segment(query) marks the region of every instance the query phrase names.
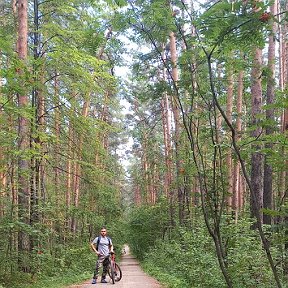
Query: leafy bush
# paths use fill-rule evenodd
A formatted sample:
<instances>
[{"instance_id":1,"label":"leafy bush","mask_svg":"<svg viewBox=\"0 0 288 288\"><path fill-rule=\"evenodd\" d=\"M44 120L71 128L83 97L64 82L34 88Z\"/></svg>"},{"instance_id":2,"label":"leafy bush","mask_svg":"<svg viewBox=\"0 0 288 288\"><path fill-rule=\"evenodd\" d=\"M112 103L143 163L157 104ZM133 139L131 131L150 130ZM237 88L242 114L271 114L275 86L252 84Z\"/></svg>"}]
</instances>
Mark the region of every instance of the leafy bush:
<instances>
[{"instance_id":1,"label":"leafy bush","mask_svg":"<svg viewBox=\"0 0 288 288\"><path fill-rule=\"evenodd\" d=\"M213 244L204 229L195 233L181 231L178 238L171 241L157 242L154 248L147 253L144 262L144 268L150 273L157 277L162 282L169 286L168 287L173 288L184 287L182 288L201 287L225 287L222 275L220 271L215 253L213 249ZM157 271L152 267L158 267Z\"/></svg>"},{"instance_id":2,"label":"leafy bush","mask_svg":"<svg viewBox=\"0 0 288 288\"><path fill-rule=\"evenodd\" d=\"M154 246L156 240L164 238L168 230L168 223L167 212L168 206L165 201L163 201L154 206L143 206L136 208L131 212L129 225L128 240L132 253L140 259L143 259L145 253L149 248Z\"/></svg>"},{"instance_id":3,"label":"leafy bush","mask_svg":"<svg viewBox=\"0 0 288 288\"><path fill-rule=\"evenodd\" d=\"M205 224L200 219L192 229L182 228L174 228L173 233L169 233L169 237L163 237L164 229L160 221L165 219L159 210L160 206L156 207L142 207L133 212L134 226L132 225L131 230L134 234L130 237L133 250L142 261L143 268L150 274L170 288L198 288L226 287L225 281L219 266L214 244L211 237L208 233ZM275 286L274 279L265 254L262 248L260 239L256 231L251 229L251 222L248 220L241 220L236 223L223 222L221 229L222 233L222 242L225 247L227 256L226 261L229 275L233 283L233 287L240 288L244 287L248 288L257 287L270 288ZM134 224L139 222L139 226ZM159 212L158 217L155 214Z\"/></svg>"},{"instance_id":4,"label":"leafy bush","mask_svg":"<svg viewBox=\"0 0 288 288\"><path fill-rule=\"evenodd\" d=\"M234 287L258 287L259 285L262 287L272 287L275 285L274 278L264 251L262 248L261 241L257 232L251 228L251 222L247 220L240 220L237 224L227 225L223 228L227 241L227 259L229 267L229 272L232 276L234 281Z\"/></svg>"}]
</instances>

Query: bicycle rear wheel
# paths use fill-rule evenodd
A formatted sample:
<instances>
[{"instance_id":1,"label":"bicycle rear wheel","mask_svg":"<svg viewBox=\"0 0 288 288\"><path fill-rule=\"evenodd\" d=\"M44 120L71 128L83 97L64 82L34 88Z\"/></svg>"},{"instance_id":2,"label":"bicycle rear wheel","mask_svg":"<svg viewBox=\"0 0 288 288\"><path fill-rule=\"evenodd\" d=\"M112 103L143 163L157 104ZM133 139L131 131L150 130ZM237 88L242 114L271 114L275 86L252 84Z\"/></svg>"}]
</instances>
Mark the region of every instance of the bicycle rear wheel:
<instances>
[{"instance_id":1,"label":"bicycle rear wheel","mask_svg":"<svg viewBox=\"0 0 288 288\"><path fill-rule=\"evenodd\" d=\"M122 272L119 265L116 263L115 264L114 269L115 277L115 281L117 281L117 282L121 280L122 276Z\"/></svg>"}]
</instances>

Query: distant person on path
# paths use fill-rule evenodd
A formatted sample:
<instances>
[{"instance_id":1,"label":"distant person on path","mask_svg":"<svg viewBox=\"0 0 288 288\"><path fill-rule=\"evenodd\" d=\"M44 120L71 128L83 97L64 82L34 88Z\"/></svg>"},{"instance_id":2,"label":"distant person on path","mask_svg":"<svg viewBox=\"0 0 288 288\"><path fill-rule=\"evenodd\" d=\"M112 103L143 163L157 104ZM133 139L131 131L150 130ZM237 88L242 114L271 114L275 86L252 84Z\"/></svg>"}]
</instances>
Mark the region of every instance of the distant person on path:
<instances>
[{"instance_id":1,"label":"distant person on path","mask_svg":"<svg viewBox=\"0 0 288 288\"><path fill-rule=\"evenodd\" d=\"M91 243L91 246L93 250L98 256L97 263L96 261L96 266L93 277L92 284L96 284L99 272L99 268L103 265L103 271L101 279L101 283L107 283L106 278L108 267L107 267L109 263L107 257L108 256L110 252L114 252L113 249L113 245L111 240L107 235L106 237L107 232L106 228L102 226L101 230L100 235L95 238Z\"/></svg>"}]
</instances>

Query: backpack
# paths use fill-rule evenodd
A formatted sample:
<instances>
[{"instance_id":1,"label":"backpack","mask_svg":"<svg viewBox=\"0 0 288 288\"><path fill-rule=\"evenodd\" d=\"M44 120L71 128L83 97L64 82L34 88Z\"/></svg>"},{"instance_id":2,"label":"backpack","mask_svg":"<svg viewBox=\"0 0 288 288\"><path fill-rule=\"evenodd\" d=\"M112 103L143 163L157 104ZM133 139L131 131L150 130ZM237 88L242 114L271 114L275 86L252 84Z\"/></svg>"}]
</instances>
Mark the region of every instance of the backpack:
<instances>
[{"instance_id":1,"label":"backpack","mask_svg":"<svg viewBox=\"0 0 288 288\"><path fill-rule=\"evenodd\" d=\"M102 236L100 235L99 235L97 240L96 249L98 252L98 247ZM107 235L106 237L108 240L109 244L108 244L110 248L111 244L111 240Z\"/></svg>"}]
</instances>

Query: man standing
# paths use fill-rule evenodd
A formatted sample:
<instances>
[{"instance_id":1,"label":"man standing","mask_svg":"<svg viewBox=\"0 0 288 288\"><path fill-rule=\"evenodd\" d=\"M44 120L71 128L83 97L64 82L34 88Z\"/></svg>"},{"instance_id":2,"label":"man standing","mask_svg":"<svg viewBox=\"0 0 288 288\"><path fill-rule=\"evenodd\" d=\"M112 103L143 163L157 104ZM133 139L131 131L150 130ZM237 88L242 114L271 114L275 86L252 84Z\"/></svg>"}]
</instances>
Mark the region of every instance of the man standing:
<instances>
[{"instance_id":1,"label":"man standing","mask_svg":"<svg viewBox=\"0 0 288 288\"><path fill-rule=\"evenodd\" d=\"M92 282L92 284L96 284L97 278L99 273L99 269L103 264L103 271L101 279L101 283L107 283L106 278L105 280L108 270L108 265L109 263L107 257L111 251L112 253L113 251L113 245L111 240L107 235L106 237L107 232L106 228L102 226L101 230L100 235L95 238L91 243L91 246L93 250L98 256L97 263L96 261L96 266Z\"/></svg>"}]
</instances>

